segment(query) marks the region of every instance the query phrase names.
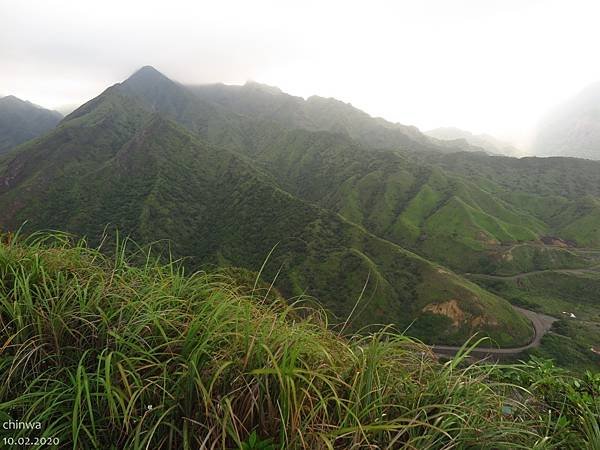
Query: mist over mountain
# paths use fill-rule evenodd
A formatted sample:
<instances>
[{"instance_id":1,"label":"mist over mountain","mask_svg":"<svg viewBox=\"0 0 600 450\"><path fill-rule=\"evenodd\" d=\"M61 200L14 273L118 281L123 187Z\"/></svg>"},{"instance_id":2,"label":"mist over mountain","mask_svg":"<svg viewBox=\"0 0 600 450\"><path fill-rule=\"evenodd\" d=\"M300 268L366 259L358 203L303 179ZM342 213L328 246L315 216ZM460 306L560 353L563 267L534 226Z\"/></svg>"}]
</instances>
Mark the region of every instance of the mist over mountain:
<instances>
[{"instance_id":1,"label":"mist over mountain","mask_svg":"<svg viewBox=\"0 0 600 450\"><path fill-rule=\"evenodd\" d=\"M55 111L48 110L13 96L7 96L0 99L0 153L5 152L18 145L33 138L40 136L57 125L62 118L61 114Z\"/></svg>"},{"instance_id":2,"label":"mist over mountain","mask_svg":"<svg viewBox=\"0 0 600 450\"><path fill-rule=\"evenodd\" d=\"M588 267L593 266L600 243L600 164L565 158L512 158L488 155L464 139L447 142L427 136L415 128L383 121L335 99L293 97L274 87L251 83L241 86L214 85L184 86L148 65L70 113L57 128L0 159L0 227L13 231L27 220L25 231L60 228L98 243L105 231L118 229L142 244L162 240L193 269L217 265L259 270L267 254L272 253L261 274L286 296L312 295L337 317L351 317L350 328L385 323L410 328L411 334L434 343L459 343L477 331L491 336L502 345L518 345L530 340L532 331L526 319L510 307L509 302L555 315L568 308L585 317L593 317L598 281ZM586 339L576 354L586 365L589 359ZM354 306L359 294L362 299L358 309Z\"/></svg>"},{"instance_id":3,"label":"mist over mountain","mask_svg":"<svg viewBox=\"0 0 600 450\"><path fill-rule=\"evenodd\" d=\"M455 130L433 134L462 137L448 141L425 135L413 127L385 122L336 99L293 97L274 87L257 84L185 86L148 65L86 102L40 136L0 155L0 336L3 340L0 377L10 389L0 390L0 413L12 418L16 408L28 418L53 423L57 444L73 442L76 448L222 448L275 448L320 449L370 448L479 447L481 442L503 449L518 425L521 448L533 448L550 435L559 448L589 448L585 423L594 423L600 354L600 161L558 157L512 158L490 150L498 141L477 142L478 137ZM548 432L554 419L562 433ZM472 434L462 431L475 420Z\"/></svg>"},{"instance_id":4,"label":"mist over mountain","mask_svg":"<svg viewBox=\"0 0 600 450\"><path fill-rule=\"evenodd\" d=\"M415 127L390 122L381 118L375 118L347 103L331 98L312 96L307 99L286 94L278 88L254 82L248 82L242 86L218 84L189 86L189 89L202 99L213 102L240 115L274 123L290 128L299 128L315 131L326 131L345 134L359 143L370 149L386 149L401 148L422 151L458 151L473 150L467 142L445 142L431 139Z\"/></svg>"},{"instance_id":5,"label":"mist over mountain","mask_svg":"<svg viewBox=\"0 0 600 450\"><path fill-rule=\"evenodd\" d=\"M600 159L600 81L588 87L576 96L563 104L556 107L541 123L538 128L536 137L533 144L534 153L541 156L563 156L583 158L596 160Z\"/></svg>"},{"instance_id":6,"label":"mist over mountain","mask_svg":"<svg viewBox=\"0 0 600 450\"><path fill-rule=\"evenodd\" d=\"M480 148L490 154L509 156L520 156L522 152L511 144L502 141L488 134L474 134L468 131L452 127L442 127L423 132L427 135L442 140L463 140L472 145Z\"/></svg>"},{"instance_id":7,"label":"mist over mountain","mask_svg":"<svg viewBox=\"0 0 600 450\"><path fill-rule=\"evenodd\" d=\"M0 0L0 448L111 450L600 450L600 57L600 2L585 0L522 1L426 0L360 2L344 1L78 1Z\"/></svg>"}]
</instances>

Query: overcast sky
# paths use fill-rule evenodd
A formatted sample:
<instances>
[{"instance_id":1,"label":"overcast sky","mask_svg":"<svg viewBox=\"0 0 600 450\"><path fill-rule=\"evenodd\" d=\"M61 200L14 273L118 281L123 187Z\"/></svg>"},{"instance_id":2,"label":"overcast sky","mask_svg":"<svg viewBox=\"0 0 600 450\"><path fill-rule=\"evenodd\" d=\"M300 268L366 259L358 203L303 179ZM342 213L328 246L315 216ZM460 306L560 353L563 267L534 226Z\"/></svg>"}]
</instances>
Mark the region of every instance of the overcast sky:
<instances>
[{"instance_id":1,"label":"overcast sky","mask_svg":"<svg viewBox=\"0 0 600 450\"><path fill-rule=\"evenodd\" d=\"M143 65L152 65L172 78L187 83L221 82L239 84L250 79L277 86L290 93L307 97L314 94L339 98L377 116L426 129L441 126L454 126L523 142L547 110L600 78L600 25L600 2L593 0L521 0L309 1L199 1L163 0L128 1L0 0L0 95L12 94L46 107L83 103Z\"/></svg>"}]
</instances>

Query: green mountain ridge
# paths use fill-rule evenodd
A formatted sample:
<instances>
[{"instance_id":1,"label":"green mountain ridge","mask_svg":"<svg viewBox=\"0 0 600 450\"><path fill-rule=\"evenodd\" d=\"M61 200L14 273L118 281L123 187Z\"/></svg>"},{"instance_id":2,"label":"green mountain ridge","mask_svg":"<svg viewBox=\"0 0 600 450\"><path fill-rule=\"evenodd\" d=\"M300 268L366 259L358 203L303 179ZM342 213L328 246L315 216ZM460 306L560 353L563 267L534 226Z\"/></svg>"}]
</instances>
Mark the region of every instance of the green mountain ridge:
<instances>
[{"instance_id":1,"label":"green mountain ridge","mask_svg":"<svg viewBox=\"0 0 600 450\"><path fill-rule=\"evenodd\" d=\"M435 151L449 152L479 149L463 143L452 143L431 138L422 133L415 127L389 122L381 118L375 118L347 103L331 98L312 96L306 100L284 93L279 89L253 82L249 82L242 86L232 86L220 84L188 86L189 90L202 100L213 102L241 116L251 117L256 120L274 123L289 129L304 129L312 131L326 131L345 134L368 149L390 149L400 147L426 152Z\"/></svg>"},{"instance_id":2,"label":"green mountain ridge","mask_svg":"<svg viewBox=\"0 0 600 450\"><path fill-rule=\"evenodd\" d=\"M152 87L156 75L151 73L150 98L142 97L148 79L139 80L139 74L126 82L112 87L67 117L58 128L42 139L26 144L0 162L0 227L14 230L27 219L27 229L54 228L86 236L93 242L101 238L107 223L143 243L169 239L175 256L188 257L187 264L195 268L208 264L243 266L257 270L271 250L275 248L263 275L270 281L281 270L276 286L288 295L313 294L339 317L348 317L365 283L364 297L351 321L353 328L375 323L393 323L402 329L416 320L411 331L427 340L459 343L476 330L487 332L503 345L526 342L530 336L529 326L505 301L447 270L368 232L339 215L297 198L277 186L271 177L258 170L244 157L224 148L205 143L165 117L176 113L179 108L171 108L163 115L164 104L154 100L185 101L176 91L165 97L159 96L178 85L165 81ZM204 122L198 133L219 138L213 131L224 125L211 119L203 122L192 119L201 106L189 103L186 114L177 118L191 127ZM453 301L459 305L460 317L451 319L424 310L432 305Z\"/></svg>"},{"instance_id":3,"label":"green mountain ridge","mask_svg":"<svg viewBox=\"0 0 600 450\"><path fill-rule=\"evenodd\" d=\"M381 136L388 129L401 132L394 124L374 119L350 106L332 99L311 98L307 101L255 83L242 86L210 85L190 87L192 91L204 100L214 101L240 115L247 115L246 123L259 123L244 139L245 145L239 150L258 160L291 192L339 212L357 223L361 223L376 234L401 244L459 270L472 271L483 261L495 260L493 265L504 264L495 250L497 245L539 240L549 234L576 241L581 245L596 245L595 230L578 224L592 222L596 212L573 207L582 195L597 191L598 167L586 167L586 161L559 158L497 158L470 151L468 147L448 149L438 146L436 140L416 139L409 133L399 140L388 142L384 147L404 158L394 162L397 183L377 180L381 174L375 170L368 176L369 164L382 165L385 159L389 165L392 156L381 151L370 159L366 154L381 146L380 142L364 138L366 128L375 136ZM405 217L400 217L412 194L418 199L420 185L427 185L423 178L431 166L436 170L442 169L440 177L453 179L444 182L443 193L437 192L435 211L444 207L443 202L454 196L472 208L459 208L456 202L445 209L446 215L462 217L463 226L453 230L437 229L424 223L425 217L416 225ZM559 256L552 261L570 261L569 266L582 264L560 249L552 249ZM256 132L261 128L283 127L284 132ZM328 137L323 134L310 134L317 129L335 134ZM559 204L568 223L559 221ZM540 255L535 244L528 253ZM272 121L262 125L257 117ZM286 130L297 135L286 139ZM399 218L394 225L389 225L392 217ZM578 210L575 216L569 214L568 209ZM554 263L542 256L538 260L547 260L552 268ZM432 231L441 238L431 240ZM298 129L307 130L303 139ZM420 241L419 237L427 237L430 242ZM419 181L411 181L417 173ZM372 192L368 200L364 192ZM316 104L323 106L317 113Z\"/></svg>"},{"instance_id":4,"label":"green mountain ridge","mask_svg":"<svg viewBox=\"0 0 600 450\"><path fill-rule=\"evenodd\" d=\"M433 164L459 176L468 177L495 197L515 206L547 224L548 232L564 239L574 241L581 246L598 247L600 243L596 218L600 217L600 162L590 161L573 158L523 158L519 159L460 153L449 155L420 155L415 157L420 161Z\"/></svg>"},{"instance_id":5,"label":"green mountain ridge","mask_svg":"<svg viewBox=\"0 0 600 450\"><path fill-rule=\"evenodd\" d=\"M0 98L0 154L4 153L24 142L42 135L56 126L63 117L60 113L42 108L31 103L20 99L14 96L8 96Z\"/></svg>"},{"instance_id":6,"label":"green mountain ridge","mask_svg":"<svg viewBox=\"0 0 600 450\"><path fill-rule=\"evenodd\" d=\"M597 247L597 210L587 198L597 198L600 172L597 164L571 158L513 158L489 156L463 143L444 143L444 149L436 139L416 140L408 133L400 139L388 140L390 123L372 118L343 103L330 99L302 99L286 95L276 88L252 84L244 86L205 86L191 88L204 100L213 100L243 117L244 143L234 149L245 154L262 167L285 189L293 194L339 213L377 235L460 272L472 272L503 276L517 276L523 273L585 268L597 265L596 253L581 247ZM589 346L597 344L597 334L592 323L576 321L571 326L584 331L585 340L576 342L564 337L558 348L551 337L543 340L540 354L551 355L566 365L585 366L594 365L595 357ZM570 288L559 290L558 299L536 284L535 303L528 303L529 292L521 291L522 299L508 291L495 291L515 304L532 305L540 312L555 314L554 304L559 300L565 310L578 309L581 302L597 303L600 299L593 289L585 291L588 298L576 300L577 296L566 295ZM582 342L589 344L580 358L569 359L562 356L567 346L582 347ZM309 109L314 109L319 105L324 109L319 114ZM391 134L403 133L398 126ZM553 278L553 271L545 275Z\"/></svg>"},{"instance_id":7,"label":"green mountain ridge","mask_svg":"<svg viewBox=\"0 0 600 450\"><path fill-rule=\"evenodd\" d=\"M434 167L416 163L405 156L392 151L367 151L345 136L323 132L316 133L304 130L292 130L279 133L271 141L263 135L259 142L251 147L249 155L276 179L282 187L295 195L337 212L368 229L375 234L460 270L471 271L479 265L483 253L501 244L537 240L549 232L550 227L535 215L496 197L472 182ZM470 253L470 260L464 257Z\"/></svg>"},{"instance_id":8,"label":"green mountain ridge","mask_svg":"<svg viewBox=\"0 0 600 450\"><path fill-rule=\"evenodd\" d=\"M257 270L274 248L263 274L288 296L313 295L338 317L348 317L366 281L366 289L351 319L353 329L375 323L392 323L403 329L412 324L409 332L429 342L459 343L476 330L491 334L503 346L529 339L528 324L503 300L460 276L461 272L508 276L525 272L586 268L594 258L579 248L598 246L597 222L600 173L592 162L563 158L509 158L489 156L466 147L447 147L413 129L373 118L347 104L332 99L292 97L275 88L249 83L244 86L183 86L148 66L71 113L59 127L41 140L26 144L0 161L0 227L14 229L27 219L29 229L58 228L98 240L109 223L142 243L170 239L175 256L184 256L193 269L205 265L235 265Z\"/></svg>"}]
</instances>

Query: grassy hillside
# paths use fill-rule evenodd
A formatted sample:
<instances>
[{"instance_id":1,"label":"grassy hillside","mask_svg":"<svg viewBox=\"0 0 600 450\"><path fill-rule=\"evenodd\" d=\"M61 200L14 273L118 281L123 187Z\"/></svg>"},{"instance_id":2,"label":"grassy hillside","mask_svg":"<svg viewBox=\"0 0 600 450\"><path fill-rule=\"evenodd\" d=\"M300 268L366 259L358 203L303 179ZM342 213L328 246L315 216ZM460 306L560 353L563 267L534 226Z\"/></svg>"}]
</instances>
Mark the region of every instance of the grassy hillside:
<instances>
[{"instance_id":1,"label":"grassy hillside","mask_svg":"<svg viewBox=\"0 0 600 450\"><path fill-rule=\"evenodd\" d=\"M584 246L593 247L600 247L600 197L586 196L574 203L562 209L554 220L560 228L560 234L567 239L571 239Z\"/></svg>"},{"instance_id":2,"label":"grassy hillside","mask_svg":"<svg viewBox=\"0 0 600 450\"><path fill-rule=\"evenodd\" d=\"M506 366L464 366L463 356L441 365L424 345L392 332L344 337L325 328L322 311L286 303L267 285L237 271L187 274L176 264L161 265L149 254L138 252L134 260L145 262L134 266L125 257L128 248L118 245L113 259L59 235L32 235L26 241L4 234L0 239L0 420L40 422L40 430L0 430L0 438L54 438L64 447L83 449L166 449L170 448L259 449L438 448L551 449L596 448L599 444L600 378L590 373L577 380L542 361Z\"/></svg>"},{"instance_id":3,"label":"grassy hillside","mask_svg":"<svg viewBox=\"0 0 600 450\"><path fill-rule=\"evenodd\" d=\"M489 156L478 154L457 153L450 155L418 155L413 153L412 157L416 160L437 165L445 170L461 176L469 178L496 196L543 221L556 236L575 241L580 246L599 247L598 229L595 225L600 214L600 162L581 160L573 158L525 158L519 159Z\"/></svg>"},{"instance_id":4,"label":"grassy hillside","mask_svg":"<svg viewBox=\"0 0 600 450\"><path fill-rule=\"evenodd\" d=\"M524 276L508 277L496 277L473 275L472 278L492 291L500 293L508 299L525 307L543 312L560 318L563 311L575 313L581 319L600 321L600 313L597 308L600 297L599 291L600 287L600 274L596 272L574 271L545 271Z\"/></svg>"},{"instance_id":5,"label":"grassy hillside","mask_svg":"<svg viewBox=\"0 0 600 450\"><path fill-rule=\"evenodd\" d=\"M498 247L488 252L485 259L481 258L478 273L491 273L499 275L514 275L544 270L561 269L579 269L589 267L597 264L597 259L575 249L556 246L550 246L534 243L524 242L526 243L512 244Z\"/></svg>"},{"instance_id":6,"label":"grassy hillside","mask_svg":"<svg viewBox=\"0 0 600 450\"><path fill-rule=\"evenodd\" d=\"M590 227L598 211L576 205L581 197L597 190L597 171L576 160L495 158L479 153L449 153L432 142L417 139L405 128L405 138L384 145L375 141L391 129L398 133L400 128L379 122L340 102L314 98L308 102L259 85L252 84L241 87L221 86L199 86L192 89L201 99L213 101L246 118L244 145L237 149L258 161L290 192L334 210L378 235L463 271L482 271L481 266L493 269L498 263L498 254L503 244L533 241L547 234L554 234L582 245L596 245L596 232ZM582 265L570 255L564 254L551 260L542 256L535 263L548 262L549 269L565 259L566 267ZM530 257L514 262L524 270L535 270ZM366 122L384 129L368 128L374 140L360 137ZM393 152L372 152L376 147L393 148ZM335 133L314 133L317 129Z\"/></svg>"},{"instance_id":7,"label":"grassy hillside","mask_svg":"<svg viewBox=\"0 0 600 450\"><path fill-rule=\"evenodd\" d=\"M594 323L565 319L561 319L552 326L552 332L543 337L540 347L532 350L529 353L536 356L553 360L558 365L580 371L587 370L597 371L600 364L600 355L591 351L592 347L598 352L598 343L600 340L600 321Z\"/></svg>"},{"instance_id":8,"label":"grassy hillside","mask_svg":"<svg viewBox=\"0 0 600 450\"><path fill-rule=\"evenodd\" d=\"M514 171L529 182L540 176L536 184L519 187L517 180L512 185L498 176L487 179L471 174L467 168L459 169L449 165L431 165L429 160L436 161L434 156L423 161L410 155L400 155L395 152L368 152L342 136L296 130L280 134L270 142L264 138L251 154L290 192L338 212L376 234L459 270L481 272L484 266L487 271L506 264L497 257L504 247L526 242L533 244L546 236L557 236L578 246L597 246L598 234L595 224L600 210L597 198L592 195L580 196L595 178L595 171L585 170L580 181L576 174L580 164L567 165L567 175L559 178L558 187L554 178L564 163L532 165L525 161ZM552 248L539 252L539 246L531 245L528 251L522 249L511 254L509 264L523 271L561 267L577 267L586 263L566 249ZM479 154L466 161L484 173L495 165L495 159L480 160ZM453 162L453 155L439 157ZM509 178L515 175L507 168Z\"/></svg>"},{"instance_id":9,"label":"grassy hillside","mask_svg":"<svg viewBox=\"0 0 600 450\"><path fill-rule=\"evenodd\" d=\"M262 135L248 153L251 158L272 175L283 188L300 197L334 211L380 236L454 268L466 271L480 271L481 259L488 259L488 252L501 244L535 240L547 233L549 226L528 212L515 207L508 202L498 198L476 184L460 177L449 175L435 167L415 163L394 152L369 152L346 137L329 133L295 130L280 132L274 136Z\"/></svg>"},{"instance_id":10,"label":"grassy hillside","mask_svg":"<svg viewBox=\"0 0 600 450\"><path fill-rule=\"evenodd\" d=\"M351 106L335 100L313 97L307 101L282 93L279 89L252 83L242 86L213 85L186 87L173 82L151 68L144 68L121 85L123 89L137 98L147 107L176 122L213 144L244 154L260 165L288 192L338 213L376 234L461 271L479 272L482 264L493 268L497 245L534 240L548 233L571 239L575 236L582 245L595 245L597 235L590 225L597 212L577 207L578 215L569 214L586 188L596 180L595 171L586 168L580 180L575 174L583 166L576 160L524 160L520 164L509 158L487 159L486 155L475 153L447 153L466 149L444 147L412 128L375 119ZM434 192L426 200L434 203L421 205L420 189ZM423 215L416 218L410 208L416 206ZM517 264L525 267L530 260L525 259ZM373 151L378 148L387 148L393 151ZM559 217L568 218L564 224Z\"/></svg>"},{"instance_id":11,"label":"grassy hillside","mask_svg":"<svg viewBox=\"0 0 600 450\"><path fill-rule=\"evenodd\" d=\"M66 230L98 241L107 227L120 230L144 244L162 238L177 256L185 256L189 267L232 264L258 270L273 249L263 272L288 296L307 294L319 298L336 317L349 318L354 330L369 324L393 323L430 342L458 343L477 329L490 334L502 345L527 342L530 332L528 324L502 300L437 264L462 272L506 275L549 269L586 267L590 261L568 245L596 245L597 173L576 160L492 158L482 154L441 154L433 142L408 128L379 121L349 106L332 100L316 99L305 101L262 86L185 88L150 68L144 68L124 82L114 86L70 115L57 130L0 160L0 225L13 230L28 220L27 230L51 228ZM379 150L363 136L383 137L402 134L393 150ZM558 245L541 244L549 235L562 238ZM416 149L428 145L428 152L411 152Z\"/></svg>"},{"instance_id":12,"label":"grassy hillside","mask_svg":"<svg viewBox=\"0 0 600 450\"><path fill-rule=\"evenodd\" d=\"M600 299L600 276L598 272L583 270L573 270L571 271L546 271L525 276L509 278L473 276L472 279L488 289L520 306L548 314L560 319L553 326L550 333L544 337L540 348L530 353L553 359L560 365L580 370L587 368L597 371L600 366L600 313L598 306Z\"/></svg>"},{"instance_id":13,"label":"grassy hillside","mask_svg":"<svg viewBox=\"0 0 600 450\"><path fill-rule=\"evenodd\" d=\"M354 330L367 325L392 323L404 329L413 323L414 334L430 342L459 343L476 331L490 334L500 346L527 343L532 334L528 322L510 308L507 302L450 272L390 242L377 237L339 215L297 198L280 188L272 177L255 168L247 159L233 152L206 143L148 107L148 101L131 93L133 80L113 87L69 116L58 129L43 139L26 145L0 165L0 226L14 230L27 220L26 230L53 229L65 230L99 243L107 228L132 236L140 244L162 240L177 257L186 257L187 266L194 269L206 265L233 265L258 270L268 258L263 274L289 297L305 294L314 296L339 318L349 318L349 327ZM451 317L436 305L449 303L458 304ZM165 82L167 91L175 86L171 81Z\"/></svg>"},{"instance_id":14,"label":"grassy hillside","mask_svg":"<svg viewBox=\"0 0 600 450\"><path fill-rule=\"evenodd\" d=\"M600 162L590 161L573 158L561 158L557 157L547 158L526 157L521 159L498 156L491 156L480 153L471 153L462 152L450 154L432 153L411 154L412 159L433 164L450 172L466 176L491 189L495 187L513 193L534 194L543 198L558 196L568 199L575 199L591 195L596 197L600 196Z\"/></svg>"}]
</instances>

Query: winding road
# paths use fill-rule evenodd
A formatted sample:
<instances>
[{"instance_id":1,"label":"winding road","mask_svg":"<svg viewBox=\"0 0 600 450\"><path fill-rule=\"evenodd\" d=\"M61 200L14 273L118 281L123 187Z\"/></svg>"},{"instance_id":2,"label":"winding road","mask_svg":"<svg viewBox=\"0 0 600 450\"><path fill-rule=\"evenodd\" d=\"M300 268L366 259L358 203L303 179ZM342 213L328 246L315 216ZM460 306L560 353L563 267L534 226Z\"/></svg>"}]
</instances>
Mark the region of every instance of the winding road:
<instances>
[{"instance_id":1,"label":"winding road","mask_svg":"<svg viewBox=\"0 0 600 450\"><path fill-rule=\"evenodd\" d=\"M512 307L518 312L522 314L530 320L534 329L534 336L531 342L525 346L509 348L497 348L479 347L470 351L470 355L477 358L482 358L495 355L515 355L531 348L539 346L542 338L550 329L552 325L557 319L553 317L518 307L513 305ZM444 355L454 355L462 348L455 346L433 345L431 347L434 353Z\"/></svg>"},{"instance_id":2,"label":"winding road","mask_svg":"<svg viewBox=\"0 0 600 450\"><path fill-rule=\"evenodd\" d=\"M593 266L574 269L547 269L521 273L513 275L495 275L475 273L465 273L464 275L468 278L507 280L515 280L527 277L532 275L544 273L553 273L577 275L594 274L598 274L600 269L600 264L598 264Z\"/></svg>"},{"instance_id":3,"label":"winding road","mask_svg":"<svg viewBox=\"0 0 600 450\"><path fill-rule=\"evenodd\" d=\"M532 340L529 344L520 347L506 348L501 348L479 347L470 351L470 357L478 359L482 359L488 357L494 357L499 358L503 355L517 355L529 349L539 346L542 338L550 329L552 325L557 319L548 315L529 310L512 305L515 310L529 319L534 329L534 336ZM481 279L510 280L518 280L533 275L544 273L566 274L578 276L582 276L594 274L600 274L600 249L576 248L578 249L569 249L581 255L584 254L591 256L589 266L580 268L564 269L549 269L526 272L513 275L495 275L472 273L463 274L470 280ZM434 345L430 347L434 353L441 355L453 356L462 348L457 346ZM515 248L525 244L512 245L509 252Z\"/></svg>"}]
</instances>

